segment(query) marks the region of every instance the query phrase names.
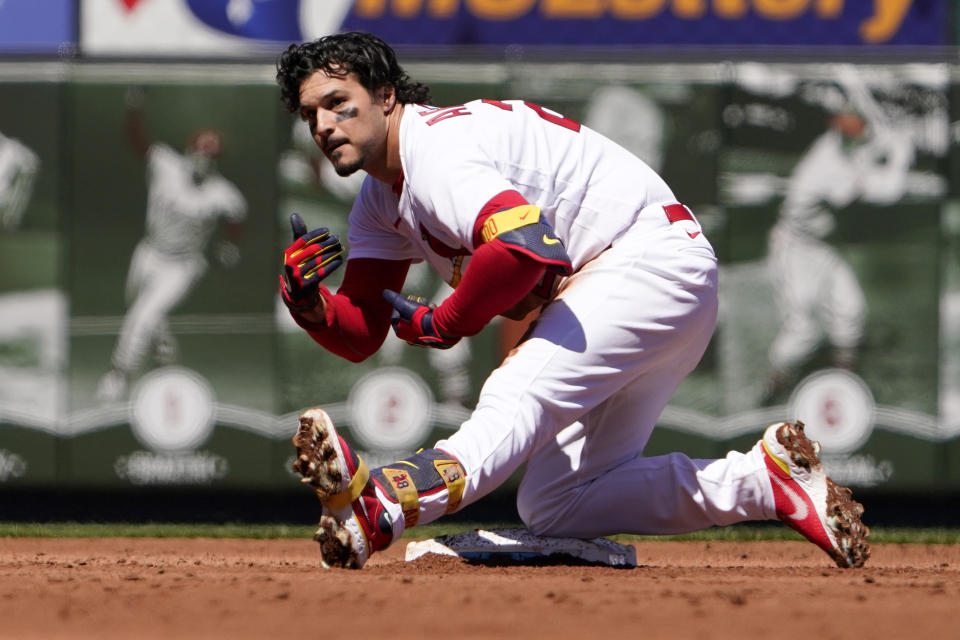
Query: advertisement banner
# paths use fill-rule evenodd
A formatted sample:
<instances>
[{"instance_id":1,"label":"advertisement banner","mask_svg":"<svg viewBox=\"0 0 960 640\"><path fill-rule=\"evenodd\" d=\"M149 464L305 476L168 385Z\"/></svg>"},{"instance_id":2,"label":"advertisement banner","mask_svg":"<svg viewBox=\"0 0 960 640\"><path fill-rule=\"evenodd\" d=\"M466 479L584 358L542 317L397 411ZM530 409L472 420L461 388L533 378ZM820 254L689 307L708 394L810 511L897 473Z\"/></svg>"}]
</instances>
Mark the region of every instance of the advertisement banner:
<instances>
[{"instance_id":1,"label":"advertisement banner","mask_svg":"<svg viewBox=\"0 0 960 640\"><path fill-rule=\"evenodd\" d=\"M299 0L81 0L81 50L85 56L117 56L230 57L260 55L274 56L291 43L338 31L352 0L303 1Z\"/></svg>"},{"instance_id":2,"label":"advertisement banner","mask_svg":"<svg viewBox=\"0 0 960 640\"><path fill-rule=\"evenodd\" d=\"M342 26L376 33L394 45L515 45L524 46L557 45L618 46L670 45L797 46L894 46L943 45L949 43L949 3L920 0L893 0L881 2L742 0L506 0L357 0Z\"/></svg>"},{"instance_id":3,"label":"advertisement banner","mask_svg":"<svg viewBox=\"0 0 960 640\"><path fill-rule=\"evenodd\" d=\"M881 2L730 0L327 0L81 0L81 49L84 55L208 56L223 57L261 55L274 56L290 42L308 40L343 30L361 30L373 33L395 46L516 46L523 47L580 45L588 47L699 46L703 45L816 47L821 46L877 46L888 47L943 45L951 43L950 20L952 9L947 3L916 0L892 0Z\"/></svg>"},{"instance_id":4,"label":"advertisement banner","mask_svg":"<svg viewBox=\"0 0 960 640\"><path fill-rule=\"evenodd\" d=\"M0 54L37 54L72 55L75 50L77 29L76 0L45 0L41 3L34 0L4 0L0 5Z\"/></svg>"}]
</instances>

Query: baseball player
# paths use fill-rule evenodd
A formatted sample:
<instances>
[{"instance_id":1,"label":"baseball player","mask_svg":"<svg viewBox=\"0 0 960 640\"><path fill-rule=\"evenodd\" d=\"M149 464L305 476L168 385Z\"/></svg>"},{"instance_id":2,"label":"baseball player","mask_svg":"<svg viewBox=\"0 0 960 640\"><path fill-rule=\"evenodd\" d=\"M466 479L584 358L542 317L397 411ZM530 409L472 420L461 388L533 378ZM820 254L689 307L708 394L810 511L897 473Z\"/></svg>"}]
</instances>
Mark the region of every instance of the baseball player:
<instances>
[{"instance_id":1,"label":"baseball player","mask_svg":"<svg viewBox=\"0 0 960 640\"><path fill-rule=\"evenodd\" d=\"M845 89L847 104L831 116L827 131L818 137L800 159L790 176L778 220L768 236L768 262L782 324L770 347L769 358L772 369L765 400L773 399L788 384L798 366L807 359L824 339L831 346L834 366L853 369L863 335L867 312L866 298L853 268L825 239L836 227L834 212L859 200L878 205L893 204L907 191L907 177L914 158L914 149L908 135L893 129L866 87L848 72L841 71L841 86Z\"/></svg>"},{"instance_id":2,"label":"baseball player","mask_svg":"<svg viewBox=\"0 0 960 640\"><path fill-rule=\"evenodd\" d=\"M145 236L135 248L128 273L127 297L130 302L112 358L113 367L100 381L96 396L102 401L118 400L125 393L129 378L141 365L149 349L153 346L161 359L171 360L174 342L167 325L167 315L182 301L206 270L207 262L204 251L220 219L225 219L228 225L227 234L235 238L247 211L246 201L238 189L217 172L215 162L223 147L220 133L211 129L198 130L191 136L184 155L163 143L150 143L143 128L140 92L132 92L128 97L127 131L133 148L146 157L148 188ZM234 263L238 258L235 244L219 255L226 264Z\"/></svg>"},{"instance_id":3,"label":"baseball player","mask_svg":"<svg viewBox=\"0 0 960 640\"><path fill-rule=\"evenodd\" d=\"M707 348L717 316L716 258L696 219L647 164L594 131L548 108L518 100L478 100L450 107L431 106L428 87L409 80L390 47L374 36L354 31L290 47L279 57L277 78L285 104L308 123L318 146L342 176L363 169L369 174L349 216L349 255L341 288L333 294L320 281L344 263L339 239L327 229L308 230L297 215L290 216L294 240L285 252L280 291L297 322L323 347L351 361L361 361L376 351L391 329L410 345L444 349L477 332L497 314L519 317L540 304L544 307L530 332L485 382L471 417L451 437L394 464L370 470L321 409L310 409L300 417L294 468L319 496L323 509L316 535L324 566L359 567L413 525L429 522L482 498L525 462L526 471L518 491L519 515L534 534L591 538L618 533L657 534L690 531L748 520L782 519L823 548L840 566L861 566L869 554L861 506L823 474L815 444L805 437L800 423L772 424L750 451L715 460L695 460L679 453L646 459L641 455L664 405ZM411 262L426 261L455 289L438 307L399 293Z\"/></svg>"},{"instance_id":4,"label":"baseball player","mask_svg":"<svg viewBox=\"0 0 960 640\"><path fill-rule=\"evenodd\" d=\"M7 230L16 229L19 225L32 194L35 177L39 167L39 158L34 152L18 140L0 134L0 228Z\"/></svg>"}]
</instances>

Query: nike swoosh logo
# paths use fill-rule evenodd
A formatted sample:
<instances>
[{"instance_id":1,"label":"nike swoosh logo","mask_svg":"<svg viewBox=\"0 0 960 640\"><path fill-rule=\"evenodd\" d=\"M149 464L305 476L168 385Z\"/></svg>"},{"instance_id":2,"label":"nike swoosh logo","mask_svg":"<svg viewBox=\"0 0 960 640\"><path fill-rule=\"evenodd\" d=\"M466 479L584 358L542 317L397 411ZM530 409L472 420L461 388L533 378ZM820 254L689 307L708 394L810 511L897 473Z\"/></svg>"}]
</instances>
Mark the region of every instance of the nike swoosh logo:
<instances>
[{"instance_id":1,"label":"nike swoosh logo","mask_svg":"<svg viewBox=\"0 0 960 640\"><path fill-rule=\"evenodd\" d=\"M546 234L544 234L542 238L543 243L547 245L552 245L557 244L561 241L560 240L556 238L551 238Z\"/></svg>"},{"instance_id":2,"label":"nike swoosh logo","mask_svg":"<svg viewBox=\"0 0 960 640\"><path fill-rule=\"evenodd\" d=\"M689 232L688 230L687 234L691 239L695 239L702 232L698 231L694 232Z\"/></svg>"},{"instance_id":3,"label":"nike swoosh logo","mask_svg":"<svg viewBox=\"0 0 960 640\"><path fill-rule=\"evenodd\" d=\"M794 507L794 513L785 516L793 520L800 521L806 520L809 514L808 508L804 499L791 487L779 477L771 473L770 476L786 495Z\"/></svg>"}]
</instances>

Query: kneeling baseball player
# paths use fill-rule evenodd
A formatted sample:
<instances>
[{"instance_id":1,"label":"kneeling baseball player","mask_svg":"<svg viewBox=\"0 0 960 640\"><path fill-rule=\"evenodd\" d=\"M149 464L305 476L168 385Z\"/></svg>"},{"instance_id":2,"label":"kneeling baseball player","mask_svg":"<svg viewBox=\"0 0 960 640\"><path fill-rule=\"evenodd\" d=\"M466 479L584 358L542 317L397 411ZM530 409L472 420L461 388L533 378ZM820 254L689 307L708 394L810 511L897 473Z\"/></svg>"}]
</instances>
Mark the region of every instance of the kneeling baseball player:
<instances>
[{"instance_id":1,"label":"kneeling baseball player","mask_svg":"<svg viewBox=\"0 0 960 640\"><path fill-rule=\"evenodd\" d=\"M429 88L408 78L389 46L374 36L354 31L291 46L279 57L277 77L286 106L308 123L313 139L341 176L362 169L369 173L348 217L350 254L341 288L334 294L320 282L345 262L338 237L326 229L308 230L298 215L291 216L293 242L285 252L280 291L295 320L325 349L356 363L375 353L391 330L410 344L442 350L479 331L496 316L521 317L537 306L543 309L527 336L486 380L472 415L450 438L394 464L371 470L342 437L322 409L310 409L300 418L295 469L318 495L324 507L317 533L324 565L358 568L413 526L461 509L493 490L523 463L528 466L518 491L518 514L534 534L588 538L617 534L670 534L753 520L781 519L820 547L841 567L861 567L870 553L860 504L824 474L816 445L805 436L800 422L771 424L753 449L711 461L678 454L641 457L662 409L705 352L718 316L716 256L694 215L648 165L605 137L547 108L520 100L478 100L451 107L430 106ZM418 298L399 295L410 264L424 259L456 290L435 309Z\"/></svg>"}]
</instances>

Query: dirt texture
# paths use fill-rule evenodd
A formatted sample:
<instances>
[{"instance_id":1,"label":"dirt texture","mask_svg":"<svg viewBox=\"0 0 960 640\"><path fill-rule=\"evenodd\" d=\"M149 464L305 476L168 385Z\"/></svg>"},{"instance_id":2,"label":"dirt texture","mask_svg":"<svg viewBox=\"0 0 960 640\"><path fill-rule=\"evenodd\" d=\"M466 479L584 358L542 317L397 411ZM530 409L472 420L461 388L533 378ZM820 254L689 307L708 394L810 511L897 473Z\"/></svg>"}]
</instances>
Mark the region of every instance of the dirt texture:
<instances>
[{"instance_id":1,"label":"dirt texture","mask_svg":"<svg viewBox=\"0 0 960 640\"><path fill-rule=\"evenodd\" d=\"M317 545L311 540L129 539L0 539L0 638L288 638L354 637L425 638L586 638L591 637L731 639L760 638L823 640L845 638L954 637L960 593L960 545L875 545L871 559L862 569L838 569L822 551L804 542L644 542L635 544L639 568L629 569L586 566L485 566L431 554L411 563L403 560L407 539L372 557L363 570L320 569Z\"/></svg>"}]
</instances>

